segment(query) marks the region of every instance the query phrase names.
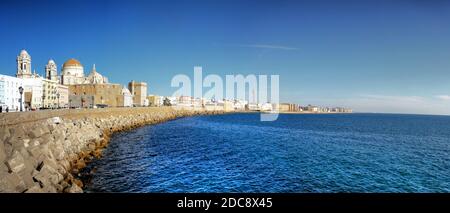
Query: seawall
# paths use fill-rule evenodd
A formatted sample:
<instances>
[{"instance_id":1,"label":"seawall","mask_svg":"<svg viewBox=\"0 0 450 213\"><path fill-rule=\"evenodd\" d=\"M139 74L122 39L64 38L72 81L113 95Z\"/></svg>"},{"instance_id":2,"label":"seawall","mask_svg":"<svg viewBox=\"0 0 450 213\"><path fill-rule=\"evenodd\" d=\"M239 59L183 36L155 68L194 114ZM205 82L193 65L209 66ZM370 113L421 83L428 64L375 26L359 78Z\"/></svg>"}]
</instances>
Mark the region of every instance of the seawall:
<instances>
[{"instance_id":1,"label":"seawall","mask_svg":"<svg viewBox=\"0 0 450 213\"><path fill-rule=\"evenodd\" d=\"M41 192L67 192L71 193L82 192L83 183L78 177L79 171L90 161L101 156L102 150L108 144L110 135L115 132L127 130L145 125L154 124L186 116L205 114L217 114L223 112L213 111L176 110L169 107L153 108L152 107L140 108L78 109L12 113L0 113L0 192L36 193Z\"/></svg>"}]
</instances>

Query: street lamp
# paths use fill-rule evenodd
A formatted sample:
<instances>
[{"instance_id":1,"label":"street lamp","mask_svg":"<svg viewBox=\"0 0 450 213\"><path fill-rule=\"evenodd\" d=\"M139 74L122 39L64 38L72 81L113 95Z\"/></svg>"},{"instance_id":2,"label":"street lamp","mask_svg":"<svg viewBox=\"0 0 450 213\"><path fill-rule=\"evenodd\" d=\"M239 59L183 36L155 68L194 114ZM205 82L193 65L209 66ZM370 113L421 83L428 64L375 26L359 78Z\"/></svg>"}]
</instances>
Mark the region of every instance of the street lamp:
<instances>
[{"instance_id":1,"label":"street lamp","mask_svg":"<svg viewBox=\"0 0 450 213\"><path fill-rule=\"evenodd\" d=\"M60 94L58 91L57 95L58 101L58 110L60 107Z\"/></svg>"},{"instance_id":2,"label":"street lamp","mask_svg":"<svg viewBox=\"0 0 450 213\"><path fill-rule=\"evenodd\" d=\"M20 111L23 111L23 106L22 105L23 99L22 98L23 90L24 90L22 86L21 86L17 89L19 89L20 97Z\"/></svg>"}]
</instances>

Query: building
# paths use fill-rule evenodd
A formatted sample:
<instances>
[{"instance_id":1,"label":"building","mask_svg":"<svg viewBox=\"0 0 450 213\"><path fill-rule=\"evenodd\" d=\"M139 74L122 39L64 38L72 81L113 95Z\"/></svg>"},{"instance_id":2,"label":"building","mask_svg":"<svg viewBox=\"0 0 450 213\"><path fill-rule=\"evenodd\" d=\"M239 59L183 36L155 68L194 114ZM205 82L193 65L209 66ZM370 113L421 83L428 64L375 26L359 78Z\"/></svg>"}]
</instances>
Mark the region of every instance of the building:
<instances>
[{"instance_id":1,"label":"building","mask_svg":"<svg viewBox=\"0 0 450 213\"><path fill-rule=\"evenodd\" d=\"M145 106L147 97L147 83L143 82L138 82L132 81L128 84L128 88L133 96L133 105L136 106Z\"/></svg>"},{"instance_id":2,"label":"building","mask_svg":"<svg viewBox=\"0 0 450 213\"><path fill-rule=\"evenodd\" d=\"M24 97L25 104L25 108L38 109L42 107L42 78L34 72L33 74L31 71L31 57L26 50L22 50L16 59L17 65L16 77L23 79Z\"/></svg>"},{"instance_id":3,"label":"building","mask_svg":"<svg viewBox=\"0 0 450 213\"><path fill-rule=\"evenodd\" d=\"M99 73L96 70L95 63L90 73L87 77L84 74L84 68L82 64L77 60L72 58L65 62L63 65L61 73L61 84L66 85L90 84L107 84L109 79L103 76Z\"/></svg>"},{"instance_id":4,"label":"building","mask_svg":"<svg viewBox=\"0 0 450 213\"><path fill-rule=\"evenodd\" d=\"M19 55L18 55L16 60L17 64L17 68L16 77L24 79L27 78L37 78L39 77L34 70L34 73L31 72L31 57L26 50L22 50Z\"/></svg>"},{"instance_id":5,"label":"building","mask_svg":"<svg viewBox=\"0 0 450 213\"><path fill-rule=\"evenodd\" d=\"M61 84L66 85L83 84L85 80L84 73L84 68L82 64L77 60L72 58L72 59L67 60L63 65L61 72Z\"/></svg>"},{"instance_id":6,"label":"building","mask_svg":"<svg viewBox=\"0 0 450 213\"><path fill-rule=\"evenodd\" d=\"M163 99L162 101L161 96L153 95L149 95L150 96L147 96L148 101L149 99L149 106L162 106L163 104Z\"/></svg>"},{"instance_id":7,"label":"building","mask_svg":"<svg viewBox=\"0 0 450 213\"><path fill-rule=\"evenodd\" d=\"M69 107L72 108L93 108L94 106L94 96L92 95L69 95Z\"/></svg>"},{"instance_id":8,"label":"building","mask_svg":"<svg viewBox=\"0 0 450 213\"><path fill-rule=\"evenodd\" d=\"M42 107L47 109L50 108L58 108L58 104L57 89L58 82L56 81L51 80L47 79L42 79L43 86L42 95Z\"/></svg>"},{"instance_id":9,"label":"building","mask_svg":"<svg viewBox=\"0 0 450 213\"><path fill-rule=\"evenodd\" d=\"M132 107L133 105L133 97L131 93L126 87L122 87L123 103L122 107Z\"/></svg>"},{"instance_id":10,"label":"building","mask_svg":"<svg viewBox=\"0 0 450 213\"><path fill-rule=\"evenodd\" d=\"M25 104L26 108L31 109L38 109L42 107L43 105L43 79L41 78L25 78L23 79L23 83L25 98Z\"/></svg>"},{"instance_id":11,"label":"building","mask_svg":"<svg viewBox=\"0 0 450 213\"><path fill-rule=\"evenodd\" d=\"M59 78L57 74L57 66L55 62L51 59L50 59L45 67L45 78L49 80L55 81L59 83Z\"/></svg>"},{"instance_id":12,"label":"building","mask_svg":"<svg viewBox=\"0 0 450 213\"><path fill-rule=\"evenodd\" d=\"M108 79L96 71L95 64L94 64L90 74L87 76L84 82L84 84L106 84L108 83Z\"/></svg>"},{"instance_id":13,"label":"building","mask_svg":"<svg viewBox=\"0 0 450 213\"><path fill-rule=\"evenodd\" d=\"M59 84L56 85L57 92L58 104L58 108L65 108L69 107L69 90L68 86L63 85Z\"/></svg>"},{"instance_id":14,"label":"building","mask_svg":"<svg viewBox=\"0 0 450 213\"><path fill-rule=\"evenodd\" d=\"M307 111L312 112L319 112L319 109L321 109L317 106L309 105L306 107Z\"/></svg>"},{"instance_id":15,"label":"building","mask_svg":"<svg viewBox=\"0 0 450 213\"><path fill-rule=\"evenodd\" d=\"M0 74L0 105L2 108L2 112L5 112L7 107L9 111L15 111L16 109L20 110L20 106L22 103L22 107L24 107L24 96L21 97L19 90L19 87L23 87L23 80L19 78L3 75Z\"/></svg>"},{"instance_id":16,"label":"building","mask_svg":"<svg viewBox=\"0 0 450 213\"><path fill-rule=\"evenodd\" d=\"M119 84L79 84L75 85L69 85L69 95L72 100L79 99L84 96L93 96L93 107L98 105L112 107L124 106L124 96L122 92L122 86ZM75 98L74 96L80 96L79 98ZM75 107L72 104L71 107ZM87 107L84 104L83 107Z\"/></svg>"},{"instance_id":17,"label":"building","mask_svg":"<svg viewBox=\"0 0 450 213\"><path fill-rule=\"evenodd\" d=\"M296 112L300 111L300 108L298 104L286 103L282 103L278 105L278 110L281 112Z\"/></svg>"}]
</instances>

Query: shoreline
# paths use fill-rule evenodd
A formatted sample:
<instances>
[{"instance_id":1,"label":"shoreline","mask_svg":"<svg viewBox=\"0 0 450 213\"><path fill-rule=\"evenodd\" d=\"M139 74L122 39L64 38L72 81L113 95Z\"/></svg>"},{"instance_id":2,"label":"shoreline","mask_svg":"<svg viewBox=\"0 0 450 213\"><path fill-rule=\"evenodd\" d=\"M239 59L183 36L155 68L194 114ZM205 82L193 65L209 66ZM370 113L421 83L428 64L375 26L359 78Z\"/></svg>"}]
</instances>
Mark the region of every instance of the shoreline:
<instances>
[{"instance_id":1,"label":"shoreline","mask_svg":"<svg viewBox=\"0 0 450 213\"><path fill-rule=\"evenodd\" d=\"M148 108L119 108L99 109L65 110L30 112L26 112L18 116L10 115L0 117L1 122L0 137L0 185L0 192L29 192L33 193L44 192L56 192L81 193L84 185L80 172L93 160L102 156L102 151L108 144L113 133L129 130L147 125L151 125L183 117L201 115L221 114L226 112L221 111L189 110L176 110L170 107ZM2 121L9 121L8 124ZM32 117L28 115L34 113Z\"/></svg>"}]
</instances>

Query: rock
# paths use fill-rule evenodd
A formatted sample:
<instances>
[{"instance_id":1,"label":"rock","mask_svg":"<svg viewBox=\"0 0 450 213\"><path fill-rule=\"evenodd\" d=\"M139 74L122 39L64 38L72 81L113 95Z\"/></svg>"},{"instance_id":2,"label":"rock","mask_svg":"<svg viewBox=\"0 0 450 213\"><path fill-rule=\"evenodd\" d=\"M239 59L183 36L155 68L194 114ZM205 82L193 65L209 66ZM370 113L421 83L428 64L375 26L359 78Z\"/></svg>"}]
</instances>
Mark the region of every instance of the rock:
<instances>
[{"instance_id":1,"label":"rock","mask_svg":"<svg viewBox=\"0 0 450 213\"><path fill-rule=\"evenodd\" d=\"M57 192L56 188L52 185L46 185L42 187L43 194L44 193L55 193Z\"/></svg>"},{"instance_id":2,"label":"rock","mask_svg":"<svg viewBox=\"0 0 450 213\"><path fill-rule=\"evenodd\" d=\"M18 175L14 173L3 173L5 174L0 174L0 192L10 192L8 193L17 192L23 192L27 189L25 184L21 177Z\"/></svg>"},{"instance_id":3,"label":"rock","mask_svg":"<svg viewBox=\"0 0 450 213\"><path fill-rule=\"evenodd\" d=\"M1 127L0 130L0 142L2 143L7 140L10 136L10 131L9 129L5 127Z\"/></svg>"},{"instance_id":4,"label":"rock","mask_svg":"<svg viewBox=\"0 0 450 213\"><path fill-rule=\"evenodd\" d=\"M42 139L41 144L45 144L53 142L54 140L53 136L50 134L45 134L41 136Z\"/></svg>"},{"instance_id":5,"label":"rock","mask_svg":"<svg viewBox=\"0 0 450 213\"><path fill-rule=\"evenodd\" d=\"M39 184L35 184L35 185L25 191L25 193L42 193L44 192L40 186Z\"/></svg>"},{"instance_id":6,"label":"rock","mask_svg":"<svg viewBox=\"0 0 450 213\"><path fill-rule=\"evenodd\" d=\"M47 120L47 122L49 122L51 124L58 124L62 123L62 119L59 117L53 117Z\"/></svg>"},{"instance_id":7,"label":"rock","mask_svg":"<svg viewBox=\"0 0 450 213\"><path fill-rule=\"evenodd\" d=\"M3 142L4 141L0 141L0 163L3 163L4 161L7 157L5 151L5 146Z\"/></svg>"},{"instance_id":8,"label":"rock","mask_svg":"<svg viewBox=\"0 0 450 213\"><path fill-rule=\"evenodd\" d=\"M34 139L29 143L30 147L35 147L40 145L40 140L41 140L39 137L38 139Z\"/></svg>"},{"instance_id":9,"label":"rock","mask_svg":"<svg viewBox=\"0 0 450 213\"><path fill-rule=\"evenodd\" d=\"M40 171L33 177L35 180L39 182L41 186L45 187L46 186L56 185L63 180L63 175L59 174L56 170L49 166L45 164L44 164Z\"/></svg>"},{"instance_id":10,"label":"rock","mask_svg":"<svg viewBox=\"0 0 450 213\"><path fill-rule=\"evenodd\" d=\"M49 132L48 128L46 126L42 125L36 125L33 130L29 131L29 136L32 138L36 138L40 137L45 134Z\"/></svg>"},{"instance_id":11,"label":"rock","mask_svg":"<svg viewBox=\"0 0 450 213\"><path fill-rule=\"evenodd\" d=\"M67 187L64 191L64 192L69 193L83 193L83 191L77 184L73 184L69 187Z\"/></svg>"},{"instance_id":12,"label":"rock","mask_svg":"<svg viewBox=\"0 0 450 213\"><path fill-rule=\"evenodd\" d=\"M41 148L40 148L36 146L34 147L32 147L28 149L28 153L33 157L37 159L40 155L43 155L41 151Z\"/></svg>"},{"instance_id":13,"label":"rock","mask_svg":"<svg viewBox=\"0 0 450 213\"><path fill-rule=\"evenodd\" d=\"M55 146L52 152L54 157L55 157L56 160L60 160L64 159L65 155L65 152L62 146L63 145L58 145L60 146Z\"/></svg>"},{"instance_id":14,"label":"rock","mask_svg":"<svg viewBox=\"0 0 450 213\"><path fill-rule=\"evenodd\" d=\"M14 151L14 152L10 159L8 160L7 160L6 164L11 172L17 173L24 169L25 169L25 164L24 160L22 156L19 151Z\"/></svg>"},{"instance_id":15,"label":"rock","mask_svg":"<svg viewBox=\"0 0 450 213\"><path fill-rule=\"evenodd\" d=\"M82 181L76 178L73 178L71 181L73 185L76 185L80 187L83 187L84 185Z\"/></svg>"}]
</instances>

